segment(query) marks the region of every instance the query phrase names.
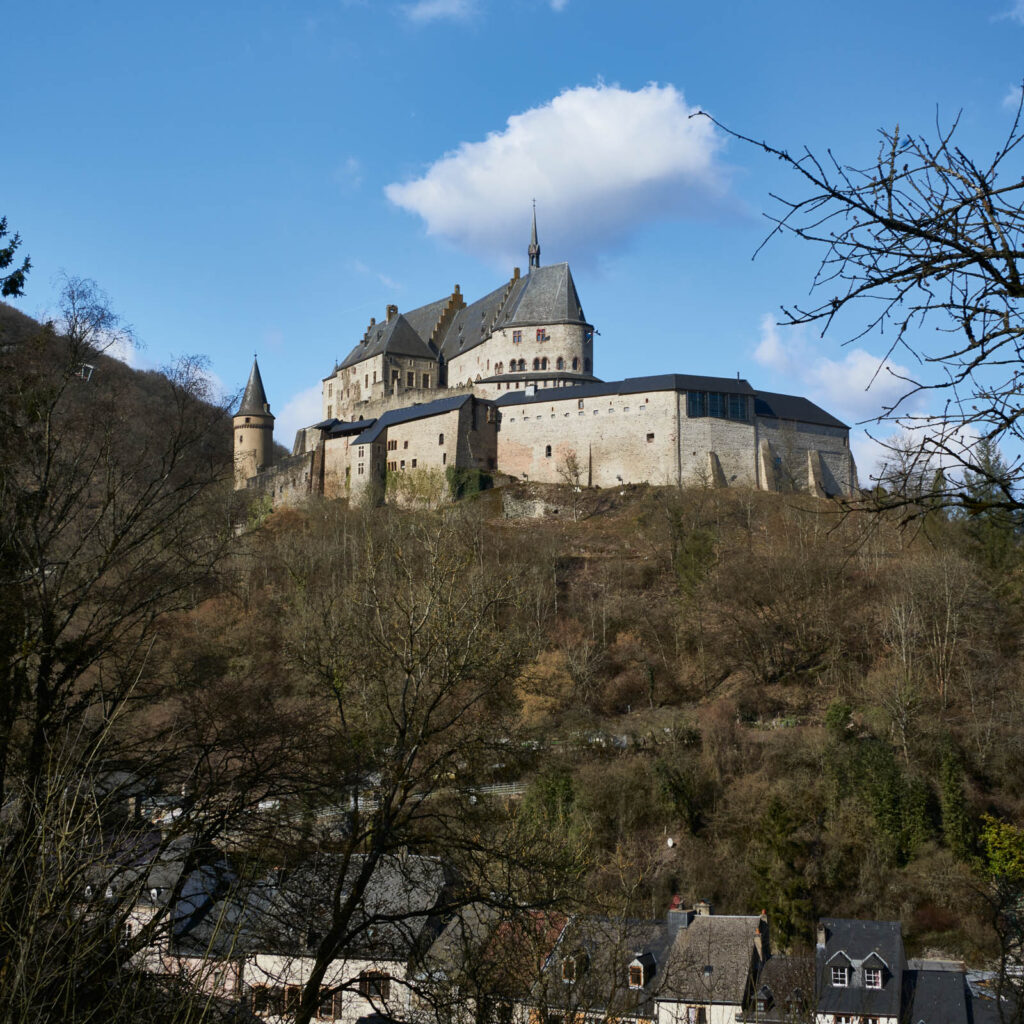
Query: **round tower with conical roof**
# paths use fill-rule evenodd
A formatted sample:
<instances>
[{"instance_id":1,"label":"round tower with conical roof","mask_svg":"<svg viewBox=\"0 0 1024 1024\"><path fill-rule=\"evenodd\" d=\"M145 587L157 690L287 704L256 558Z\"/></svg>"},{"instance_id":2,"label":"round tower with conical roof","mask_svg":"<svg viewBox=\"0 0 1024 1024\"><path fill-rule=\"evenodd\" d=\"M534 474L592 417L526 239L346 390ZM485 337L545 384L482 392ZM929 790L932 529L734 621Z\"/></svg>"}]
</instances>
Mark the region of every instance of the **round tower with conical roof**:
<instances>
[{"instance_id":1,"label":"round tower with conical roof","mask_svg":"<svg viewBox=\"0 0 1024 1024\"><path fill-rule=\"evenodd\" d=\"M263 385L257 361L254 355L253 366L239 408L233 418L234 442L235 489L245 489L247 480L272 464L273 456L273 426L275 417L271 413Z\"/></svg>"}]
</instances>

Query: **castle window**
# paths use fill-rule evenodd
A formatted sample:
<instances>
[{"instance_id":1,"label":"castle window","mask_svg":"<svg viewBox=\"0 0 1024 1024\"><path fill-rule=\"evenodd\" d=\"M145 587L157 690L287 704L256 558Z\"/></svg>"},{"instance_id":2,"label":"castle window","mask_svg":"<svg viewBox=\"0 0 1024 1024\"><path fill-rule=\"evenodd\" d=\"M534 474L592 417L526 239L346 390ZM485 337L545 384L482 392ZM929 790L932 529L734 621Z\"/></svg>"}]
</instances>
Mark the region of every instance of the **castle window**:
<instances>
[{"instance_id":1,"label":"castle window","mask_svg":"<svg viewBox=\"0 0 1024 1024\"><path fill-rule=\"evenodd\" d=\"M533 360L533 370L536 371L540 369L540 361L538 357Z\"/></svg>"},{"instance_id":2,"label":"castle window","mask_svg":"<svg viewBox=\"0 0 1024 1024\"><path fill-rule=\"evenodd\" d=\"M399 468L403 471L405 470L405 466L406 466L405 460L401 460L400 462L400 466Z\"/></svg>"},{"instance_id":3,"label":"castle window","mask_svg":"<svg viewBox=\"0 0 1024 1024\"><path fill-rule=\"evenodd\" d=\"M250 423L250 417L245 417L244 421L246 424Z\"/></svg>"},{"instance_id":4,"label":"castle window","mask_svg":"<svg viewBox=\"0 0 1024 1024\"><path fill-rule=\"evenodd\" d=\"M332 417L332 405L329 404L327 407L327 417L330 418Z\"/></svg>"},{"instance_id":5,"label":"castle window","mask_svg":"<svg viewBox=\"0 0 1024 1024\"><path fill-rule=\"evenodd\" d=\"M364 378L364 386L368 388L369 382L369 375L365 373Z\"/></svg>"},{"instance_id":6,"label":"castle window","mask_svg":"<svg viewBox=\"0 0 1024 1024\"><path fill-rule=\"evenodd\" d=\"M416 468L417 464L417 460L412 458L411 463L411 468Z\"/></svg>"},{"instance_id":7,"label":"castle window","mask_svg":"<svg viewBox=\"0 0 1024 1024\"><path fill-rule=\"evenodd\" d=\"M581 398L578 401L578 409L583 409L584 407L584 402Z\"/></svg>"},{"instance_id":8,"label":"castle window","mask_svg":"<svg viewBox=\"0 0 1024 1024\"><path fill-rule=\"evenodd\" d=\"M655 437L654 433L648 433L646 436L647 443L653 443Z\"/></svg>"},{"instance_id":9,"label":"castle window","mask_svg":"<svg viewBox=\"0 0 1024 1024\"><path fill-rule=\"evenodd\" d=\"M513 330L512 335L512 340L514 344L521 343L522 339L522 330Z\"/></svg>"},{"instance_id":10,"label":"castle window","mask_svg":"<svg viewBox=\"0 0 1024 1024\"><path fill-rule=\"evenodd\" d=\"M408 449L409 443L406 439L403 443L403 449Z\"/></svg>"},{"instance_id":11,"label":"castle window","mask_svg":"<svg viewBox=\"0 0 1024 1024\"><path fill-rule=\"evenodd\" d=\"M541 369L545 371L548 367L548 360L546 357L541 359Z\"/></svg>"},{"instance_id":12,"label":"castle window","mask_svg":"<svg viewBox=\"0 0 1024 1024\"><path fill-rule=\"evenodd\" d=\"M364 475L364 463L359 463L357 467L357 475Z\"/></svg>"},{"instance_id":13,"label":"castle window","mask_svg":"<svg viewBox=\"0 0 1024 1024\"><path fill-rule=\"evenodd\" d=\"M243 443L243 435L240 434L238 438L238 443L241 444Z\"/></svg>"},{"instance_id":14,"label":"castle window","mask_svg":"<svg viewBox=\"0 0 1024 1024\"><path fill-rule=\"evenodd\" d=\"M423 374L423 385L422 385L424 389L429 389L430 385L430 374Z\"/></svg>"},{"instance_id":15,"label":"castle window","mask_svg":"<svg viewBox=\"0 0 1024 1024\"><path fill-rule=\"evenodd\" d=\"M393 384L398 382L400 377L400 371L395 369L391 370L391 380Z\"/></svg>"},{"instance_id":16,"label":"castle window","mask_svg":"<svg viewBox=\"0 0 1024 1024\"><path fill-rule=\"evenodd\" d=\"M444 435L443 433L439 433L438 444L443 446L444 442Z\"/></svg>"},{"instance_id":17,"label":"castle window","mask_svg":"<svg viewBox=\"0 0 1024 1024\"><path fill-rule=\"evenodd\" d=\"M579 369L579 361L578 357L574 357L572 361L572 368L574 371Z\"/></svg>"},{"instance_id":18,"label":"castle window","mask_svg":"<svg viewBox=\"0 0 1024 1024\"><path fill-rule=\"evenodd\" d=\"M376 383L377 381L377 372L373 370L373 382Z\"/></svg>"},{"instance_id":19,"label":"castle window","mask_svg":"<svg viewBox=\"0 0 1024 1024\"><path fill-rule=\"evenodd\" d=\"M328 386L328 397L331 397L333 394L333 383L329 383Z\"/></svg>"},{"instance_id":20,"label":"castle window","mask_svg":"<svg viewBox=\"0 0 1024 1024\"><path fill-rule=\"evenodd\" d=\"M407 372L407 386L411 388L415 386L415 376L414 372Z\"/></svg>"},{"instance_id":21,"label":"castle window","mask_svg":"<svg viewBox=\"0 0 1024 1024\"><path fill-rule=\"evenodd\" d=\"M446 465L446 460L447 454L448 453L444 452L442 454L442 465Z\"/></svg>"},{"instance_id":22,"label":"castle window","mask_svg":"<svg viewBox=\"0 0 1024 1024\"><path fill-rule=\"evenodd\" d=\"M552 446L548 444L545 448L545 457L550 458L552 454Z\"/></svg>"},{"instance_id":23,"label":"castle window","mask_svg":"<svg viewBox=\"0 0 1024 1024\"><path fill-rule=\"evenodd\" d=\"M546 328L542 327L537 328L536 334L536 338L537 342L543 342L549 339L549 336L547 335Z\"/></svg>"},{"instance_id":24,"label":"castle window","mask_svg":"<svg viewBox=\"0 0 1024 1024\"><path fill-rule=\"evenodd\" d=\"M564 370L564 360L562 357L558 357L556 361L556 370Z\"/></svg>"}]
</instances>

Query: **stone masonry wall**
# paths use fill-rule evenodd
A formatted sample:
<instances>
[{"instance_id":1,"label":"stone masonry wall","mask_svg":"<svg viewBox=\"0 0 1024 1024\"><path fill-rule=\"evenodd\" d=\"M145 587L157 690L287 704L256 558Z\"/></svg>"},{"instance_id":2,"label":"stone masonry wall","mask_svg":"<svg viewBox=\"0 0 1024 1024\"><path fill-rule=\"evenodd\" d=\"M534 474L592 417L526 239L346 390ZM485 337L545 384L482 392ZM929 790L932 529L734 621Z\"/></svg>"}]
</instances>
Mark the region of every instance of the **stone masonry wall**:
<instances>
[{"instance_id":1,"label":"stone masonry wall","mask_svg":"<svg viewBox=\"0 0 1024 1024\"><path fill-rule=\"evenodd\" d=\"M856 486L856 475L853 460L847 442L847 432L841 428L768 418L759 418L757 422L757 441L759 450L766 440L769 444L776 469L777 485L782 490L814 490L808 472L808 452L817 452L820 456L822 471L821 485L826 494L851 496Z\"/></svg>"},{"instance_id":2,"label":"stone masonry wall","mask_svg":"<svg viewBox=\"0 0 1024 1024\"><path fill-rule=\"evenodd\" d=\"M575 324L554 324L543 328L548 340L537 341L537 327L509 327L496 330L489 339L461 355L452 358L448 365L448 382L452 385L487 377L500 372L516 372L511 369L511 361L525 360L527 372L533 372L534 359L548 359L547 369L555 370L558 357L563 358L565 371L571 372L573 358L578 359L578 371L584 373L585 360L592 359L592 343L584 340L585 328ZM518 344L512 340L514 331L520 331L522 339Z\"/></svg>"}]
</instances>

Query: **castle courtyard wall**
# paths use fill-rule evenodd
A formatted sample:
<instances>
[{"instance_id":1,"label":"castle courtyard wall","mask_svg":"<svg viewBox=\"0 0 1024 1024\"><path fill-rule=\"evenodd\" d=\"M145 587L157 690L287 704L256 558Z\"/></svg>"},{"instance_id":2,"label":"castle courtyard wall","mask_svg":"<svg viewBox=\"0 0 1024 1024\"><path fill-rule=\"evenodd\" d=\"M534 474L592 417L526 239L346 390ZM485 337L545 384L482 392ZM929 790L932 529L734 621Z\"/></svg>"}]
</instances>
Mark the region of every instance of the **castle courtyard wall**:
<instances>
[{"instance_id":1,"label":"castle courtyard wall","mask_svg":"<svg viewBox=\"0 0 1024 1024\"><path fill-rule=\"evenodd\" d=\"M817 464L820 473L819 488L827 495L852 496L857 486L855 465L850 451L847 429L823 424L810 424L797 421L760 417L757 421L757 448L761 452L766 441L769 447L768 456L775 466L776 474L775 486L768 485L770 489L816 491L810 467Z\"/></svg>"}]
</instances>

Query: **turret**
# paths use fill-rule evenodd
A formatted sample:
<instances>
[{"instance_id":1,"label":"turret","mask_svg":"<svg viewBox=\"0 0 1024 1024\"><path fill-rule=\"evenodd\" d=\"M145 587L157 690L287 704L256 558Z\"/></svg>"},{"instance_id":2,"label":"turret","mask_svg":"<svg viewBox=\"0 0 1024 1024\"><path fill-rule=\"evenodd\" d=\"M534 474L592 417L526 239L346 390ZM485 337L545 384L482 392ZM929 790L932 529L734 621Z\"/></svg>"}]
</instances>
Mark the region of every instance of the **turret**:
<instances>
[{"instance_id":1,"label":"turret","mask_svg":"<svg viewBox=\"0 0 1024 1024\"><path fill-rule=\"evenodd\" d=\"M271 414L255 355L253 365L239 408L233 418L235 479L235 489L245 489L246 481L273 463L273 426L275 417Z\"/></svg>"}]
</instances>

